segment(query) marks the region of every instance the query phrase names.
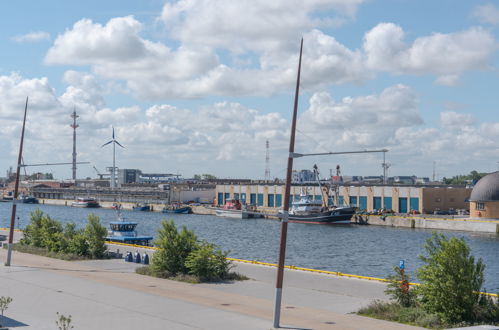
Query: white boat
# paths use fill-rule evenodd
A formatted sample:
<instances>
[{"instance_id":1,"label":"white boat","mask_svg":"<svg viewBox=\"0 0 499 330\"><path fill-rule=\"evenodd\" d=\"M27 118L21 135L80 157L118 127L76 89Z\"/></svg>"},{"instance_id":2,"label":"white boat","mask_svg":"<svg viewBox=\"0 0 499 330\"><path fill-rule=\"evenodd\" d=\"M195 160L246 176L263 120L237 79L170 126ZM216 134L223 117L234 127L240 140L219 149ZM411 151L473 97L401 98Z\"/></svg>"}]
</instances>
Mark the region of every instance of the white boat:
<instances>
[{"instance_id":1,"label":"white boat","mask_svg":"<svg viewBox=\"0 0 499 330\"><path fill-rule=\"evenodd\" d=\"M95 198L91 197L85 197L87 198L79 197L72 203L73 208L74 207L91 208L96 208L100 207L99 203L98 202Z\"/></svg>"},{"instance_id":2,"label":"white boat","mask_svg":"<svg viewBox=\"0 0 499 330\"><path fill-rule=\"evenodd\" d=\"M216 215L220 217L239 219L257 218L262 216L259 214L255 213L255 211L247 206L241 204L239 200L233 199L228 199L222 209L221 207L216 210Z\"/></svg>"},{"instance_id":3,"label":"white boat","mask_svg":"<svg viewBox=\"0 0 499 330\"><path fill-rule=\"evenodd\" d=\"M332 208L324 207L322 200L315 200L310 196L302 194L298 200L292 203L288 218L290 222L317 223L349 224L351 218L355 212L356 208L354 207L334 207Z\"/></svg>"}]
</instances>

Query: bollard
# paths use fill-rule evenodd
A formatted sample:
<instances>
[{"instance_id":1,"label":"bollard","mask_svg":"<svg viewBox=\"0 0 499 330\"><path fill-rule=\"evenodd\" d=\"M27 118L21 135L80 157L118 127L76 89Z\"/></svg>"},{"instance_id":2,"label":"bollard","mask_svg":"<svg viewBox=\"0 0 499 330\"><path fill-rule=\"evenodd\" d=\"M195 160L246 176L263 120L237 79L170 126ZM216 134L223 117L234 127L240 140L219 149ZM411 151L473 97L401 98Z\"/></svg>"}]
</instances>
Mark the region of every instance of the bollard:
<instances>
[{"instance_id":1,"label":"bollard","mask_svg":"<svg viewBox=\"0 0 499 330\"><path fill-rule=\"evenodd\" d=\"M125 259L126 262L133 262L133 257L131 252L127 252Z\"/></svg>"},{"instance_id":2,"label":"bollard","mask_svg":"<svg viewBox=\"0 0 499 330\"><path fill-rule=\"evenodd\" d=\"M149 263L149 257L147 253L144 253L143 256L143 261L142 261L144 265L148 265Z\"/></svg>"},{"instance_id":3,"label":"bollard","mask_svg":"<svg viewBox=\"0 0 499 330\"><path fill-rule=\"evenodd\" d=\"M135 263L141 263L141 256L139 252L136 252L135 255Z\"/></svg>"}]
</instances>

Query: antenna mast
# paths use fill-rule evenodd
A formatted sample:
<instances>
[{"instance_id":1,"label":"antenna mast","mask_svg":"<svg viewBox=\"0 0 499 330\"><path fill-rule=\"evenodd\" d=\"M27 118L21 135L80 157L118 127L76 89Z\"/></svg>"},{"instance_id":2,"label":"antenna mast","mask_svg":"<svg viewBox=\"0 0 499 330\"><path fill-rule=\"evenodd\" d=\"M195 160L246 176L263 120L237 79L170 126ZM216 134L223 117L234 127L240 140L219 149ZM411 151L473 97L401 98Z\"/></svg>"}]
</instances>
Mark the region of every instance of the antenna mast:
<instances>
[{"instance_id":1,"label":"antenna mast","mask_svg":"<svg viewBox=\"0 0 499 330\"><path fill-rule=\"evenodd\" d=\"M388 170L391 165L391 164L388 163L387 164L385 159L386 151L383 151L383 161L382 165L383 171L383 183L386 184L387 182L387 174Z\"/></svg>"},{"instance_id":2,"label":"antenna mast","mask_svg":"<svg viewBox=\"0 0 499 330\"><path fill-rule=\"evenodd\" d=\"M266 140L266 155L265 162L266 166L265 171L265 181L270 181L270 162L269 145L269 140Z\"/></svg>"},{"instance_id":3,"label":"antenna mast","mask_svg":"<svg viewBox=\"0 0 499 330\"><path fill-rule=\"evenodd\" d=\"M71 113L71 118L73 118L73 124L69 126L73 128L73 144L72 163L72 179L76 181L76 168L77 170L76 163L76 159L77 155L76 150L76 129L80 126L76 124L76 120L79 116L76 113L76 109L74 106L74 110L72 114Z\"/></svg>"}]
</instances>

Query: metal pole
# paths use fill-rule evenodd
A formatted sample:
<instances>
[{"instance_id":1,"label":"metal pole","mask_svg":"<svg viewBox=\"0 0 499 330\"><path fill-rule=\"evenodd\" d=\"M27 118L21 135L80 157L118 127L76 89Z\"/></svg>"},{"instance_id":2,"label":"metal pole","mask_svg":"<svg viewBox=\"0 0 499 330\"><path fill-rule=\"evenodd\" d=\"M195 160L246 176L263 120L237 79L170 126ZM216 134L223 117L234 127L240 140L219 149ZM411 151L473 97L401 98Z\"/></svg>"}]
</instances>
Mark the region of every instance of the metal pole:
<instances>
[{"instance_id":1,"label":"metal pole","mask_svg":"<svg viewBox=\"0 0 499 330\"><path fill-rule=\"evenodd\" d=\"M113 134L113 164L112 173L111 184L111 188L114 188L115 186L115 147L116 143L114 141L114 131Z\"/></svg>"},{"instance_id":2,"label":"metal pole","mask_svg":"<svg viewBox=\"0 0 499 330\"><path fill-rule=\"evenodd\" d=\"M26 101L24 115L19 152L17 166L15 186L14 190L12 210L11 217L9 233L7 259L4 266L10 266L11 262L11 258L12 250L14 229L17 204L17 198L19 185L20 171L22 159L22 155L24 138L25 126L27 110L28 100L27 96Z\"/></svg>"},{"instance_id":3,"label":"metal pole","mask_svg":"<svg viewBox=\"0 0 499 330\"><path fill-rule=\"evenodd\" d=\"M293 162L293 157L295 142L296 123L298 103L300 79L301 66L303 43L303 37L301 40L299 61L296 86L291 130L290 137L289 152L284 199L283 214L281 224L281 229L280 244L278 266L276 285L275 303L273 324L274 328L280 328L280 315L282 295L283 278L286 247L287 233L289 209L289 205L291 182Z\"/></svg>"}]
</instances>

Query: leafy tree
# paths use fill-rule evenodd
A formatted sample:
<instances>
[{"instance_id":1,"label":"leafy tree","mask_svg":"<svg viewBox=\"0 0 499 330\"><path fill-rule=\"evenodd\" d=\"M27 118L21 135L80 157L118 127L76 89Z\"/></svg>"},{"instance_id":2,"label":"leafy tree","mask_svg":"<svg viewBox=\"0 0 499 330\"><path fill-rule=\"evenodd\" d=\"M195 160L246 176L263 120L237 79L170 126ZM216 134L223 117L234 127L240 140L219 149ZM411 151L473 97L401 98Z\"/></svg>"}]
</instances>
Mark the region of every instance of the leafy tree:
<instances>
[{"instance_id":1,"label":"leafy tree","mask_svg":"<svg viewBox=\"0 0 499 330\"><path fill-rule=\"evenodd\" d=\"M7 296L8 297L4 296L0 297L0 308L2 319L4 315L4 311L8 309L9 304L12 302L12 298ZM1 328L1 323L0 326Z\"/></svg>"},{"instance_id":2,"label":"leafy tree","mask_svg":"<svg viewBox=\"0 0 499 330\"><path fill-rule=\"evenodd\" d=\"M99 217L93 214L90 214L87 219L88 223L84 231L84 237L88 244L88 253L90 257L95 258L102 258L106 250L105 239L107 235L107 229L101 225Z\"/></svg>"},{"instance_id":3,"label":"leafy tree","mask_svg":"<svg viewBox=\"0 0 499 330\"><path fill-rule=\"evenodd\" d=\"M464 185L470 183L475 183L483 177L489 173L480 173L475 170L473 170L467 175L458 175L454 176L451 178L443 178L443 182L446 184Z\"/></svg>"},{"instance_id":4,"label":"leafy tree","mask_svg":"<svg viewBox=\"0 0 499 330\"><path fill-rule=\"evenodd\" d=\"M202 281L213 280L220 280L226 277L231 267L231 263L226 258L229 252L227 251L224 252L214 245L203 241L198 248L190 253L187 258L185 264L189 270L189 274L196 276Z\"/></svg>"},{"instance_id":5,"label":"leafy tree","mask_svg":"<svg viewBox=\"0 0 499 330\"><path fill-rule=\"evenodd\" d=\"M159 274L167 273L173 275L187 273L187 268L185 264L186 259L190 253L198 247L197 238L193 231L189 231L184 225L179 233L173 220L167 221L165 220L161 222L161 227L158 231L158 239L154 242L158 249L154 254L151 261L151 268L154 273Z\"/></svg>"},{"instance_id":6,"label":"leafy tree","mask_svg":"<svg viewBox=\"0 0 499 330\"><path fill-rule=\"evenodd\" d=\"M480 258L476 263L474 257L470 255L470 249L463 238L447 238L441 234L434 233L426 242L424 247L428 255L419 257L425 264L417 271L418 277L422 282L418 290L423 308L429 312L436 313L445 321L451 323L476 320L476 312L484 303L483 298L479 293L483 285L485 265Z\"/></svg>"},{"instance_id":7,"label":"leafy tree","mask_svg":"<svg viewBox=\"0 0 499 330\"><path fill-rule=\"evenodd\" d=\"M56 321L56 325L57 325L59 330L69 330L74 328L75 327L71 325L72 320L70 315L66 317L66 316L57 312L56 314L58 318Z\"/></svg>"},{"instance_id":8,"label":"leafy tree","mask_svg":"<svg viewBox=\"0 0 499 330\"><path fill-rule=\"evenodd\" d=\"M402 273L402 269L398 267L393 268L395 274L388 277L389 283L385 292L388 295L394 300L398 302L401 306L406 307L411 307L416 305L417 299L416 301L417 295L415 294L415 290L410 288L409 283L410 279L408 275L404 273Z\"/></svg>"}]
</instances>

